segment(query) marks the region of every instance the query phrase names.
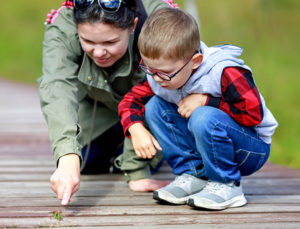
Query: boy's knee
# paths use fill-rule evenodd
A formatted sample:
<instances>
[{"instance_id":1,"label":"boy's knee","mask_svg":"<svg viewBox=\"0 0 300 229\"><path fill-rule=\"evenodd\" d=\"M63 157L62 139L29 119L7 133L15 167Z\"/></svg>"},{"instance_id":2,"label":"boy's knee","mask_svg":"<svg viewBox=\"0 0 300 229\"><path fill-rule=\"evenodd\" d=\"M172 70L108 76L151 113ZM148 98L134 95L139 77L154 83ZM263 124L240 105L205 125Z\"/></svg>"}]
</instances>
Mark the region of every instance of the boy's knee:
<instances>
[{"instance_id":1,"label":"boy's knee","mask_svg":"<svg viewBox=\"0 0 300 229\"><path fill-rule=\"evenodd\" d=\"M153 96L147 103L145 106L145 117L146 121L149 120L150 120L156 117L161 117L162 112L168 107L168 102L167 102L159 97L157 96Z\"/></svg>"},{"instance_id":2,"label":"boy's knee","mask_svg":"<svg viewBox=\"0 0 300 229\"><path fill-rule=\"evenodd\" d=\"M158 105L160 100L158 96L154 96L146 103L145 108L146 111L149 112L153 111L153 109L155 109Z\"/></svg>"},{"instance_id":3,"label":"boy's knee","mask_svg":"<svg viewBox=\"0 0 300 229\"><path fill-rule=\"evenodd\" d=\"M158 106L158 102L159 102L157 98L157 96L153 96L147 103L145 106L145 114L144 114L146 121L153 117L153 116L157 115L158 111L157 111Z\"/></svg>"},{"instance_id":4,"label":"boy's knee","mask_svg":"<svg viewBox=\"0 0 300 229\"><path fill-rule=\"evenodd\" d=\"M205 134L205 132L207 132L211 131L216 124L220 122L220 112L222 112L222 111L216 108L207 106L201 106L194 111L190 117L188 123L188 129L192 132L196 132L199 134Z\"/></svg>"}]
</instances>

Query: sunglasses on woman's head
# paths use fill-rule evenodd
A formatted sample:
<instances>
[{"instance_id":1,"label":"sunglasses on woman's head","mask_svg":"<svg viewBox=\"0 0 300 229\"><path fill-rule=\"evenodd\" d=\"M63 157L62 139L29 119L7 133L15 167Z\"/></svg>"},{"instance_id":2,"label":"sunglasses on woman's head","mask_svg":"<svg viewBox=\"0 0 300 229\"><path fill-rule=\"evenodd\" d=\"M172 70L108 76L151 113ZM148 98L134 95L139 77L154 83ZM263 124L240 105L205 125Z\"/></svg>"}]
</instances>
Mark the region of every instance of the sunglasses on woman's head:
<instances>
[{"instance_id":1,"label":"sunglasses on woman's head","mask_svg":"<svg viewBox=\"0 0 300 229\"><path fill-rule=\"evenodd\" d=\"M116 12L119 10L122 3L124 4L124 1L122 0L97 0L99 5L101 9L107 12ZM87 8L91 5L92 5L95 0L75 0L73 1L75 9L82 9Z\"/></svg>"}]
</instances>

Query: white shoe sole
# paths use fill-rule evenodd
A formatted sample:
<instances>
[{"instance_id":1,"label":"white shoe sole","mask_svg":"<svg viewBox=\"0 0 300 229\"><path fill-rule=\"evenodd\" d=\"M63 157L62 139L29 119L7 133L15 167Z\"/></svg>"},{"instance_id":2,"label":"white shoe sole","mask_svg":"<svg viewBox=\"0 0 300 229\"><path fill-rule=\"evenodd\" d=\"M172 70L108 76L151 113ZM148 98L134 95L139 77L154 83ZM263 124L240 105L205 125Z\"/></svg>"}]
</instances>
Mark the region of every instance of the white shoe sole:
<instances>
[{"instance_id":1,"label":"white shoe sole","mask_svg":"<svg viewBox=\"0 0 300 229\"><path fill-rule=\"evenodd\" d=\"M174 204L180 205L187 204L188 199L193 195L185 196L187 197L178 198L174 196L169 193L162 190L158 191L155 191L153 194L153 198L156 200L166 202L173 204Z\"/></svg>"},{"instance_id":2,"label":"white shoe sole","mask_svg":"<svg viewBox=\"0 0 300 229\"><path fill-rule=\"evenodd\" d=\"M247 204L247 201L244 195L240 195L229 200L221 203L217 203L213 202L210 200L203 198L198 197L194 198L193 197L188 200L188 205L193 207L209 209L214 210L223 210L227 208L231 208L245 206L243 205Z\"/></svg>"}]
</instances>

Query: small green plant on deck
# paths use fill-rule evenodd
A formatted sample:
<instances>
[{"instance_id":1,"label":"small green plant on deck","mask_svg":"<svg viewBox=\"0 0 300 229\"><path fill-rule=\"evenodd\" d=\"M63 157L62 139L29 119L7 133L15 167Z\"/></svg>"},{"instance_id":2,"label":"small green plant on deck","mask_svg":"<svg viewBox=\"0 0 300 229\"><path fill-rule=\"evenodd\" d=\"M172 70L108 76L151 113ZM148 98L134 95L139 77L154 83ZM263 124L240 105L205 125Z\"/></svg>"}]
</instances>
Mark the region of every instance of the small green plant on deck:
<instances>
[{"instance_id":1,"label":"small green plant on deck","mask_svg":"<svg viewBox=\"0 0 300 229\"><path fill-rule=\"evenodd\" d=\"M62 213L61 210L55 210L57 211L53 211L53 215L56 220L61 221L63 218L61 214Z\"/></svg>"}]
</instances>

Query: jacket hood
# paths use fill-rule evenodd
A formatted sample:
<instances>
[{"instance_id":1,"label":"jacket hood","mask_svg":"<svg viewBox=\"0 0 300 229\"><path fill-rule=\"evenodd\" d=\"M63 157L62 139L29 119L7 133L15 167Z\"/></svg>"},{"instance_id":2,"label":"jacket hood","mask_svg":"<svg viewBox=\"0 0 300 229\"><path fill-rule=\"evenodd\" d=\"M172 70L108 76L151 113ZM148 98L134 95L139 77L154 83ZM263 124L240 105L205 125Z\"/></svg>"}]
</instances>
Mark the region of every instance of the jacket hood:
<instances>
[{"instance_id":1,"label":"jacket hood","mask_svg":"<svg viewBox=\"0 0 300 229\"><path fill-rule=\"evenodd\" d=\"M223 62L232 62L232 65L240 66L244 65L244 60L237 58L242 54L243 50L243 49L237 46L231 45L224 45L209 47L203 42L201 40L201 45L200 52L201 52L203 56L203 60L201 64L197 70L193 75L192 78L198 78L204 75L206 75L217 65L222 63Z\"/></svg>"}]
</instances>

